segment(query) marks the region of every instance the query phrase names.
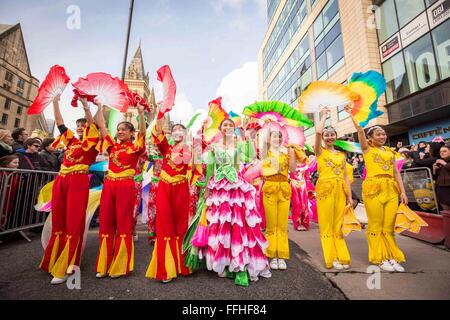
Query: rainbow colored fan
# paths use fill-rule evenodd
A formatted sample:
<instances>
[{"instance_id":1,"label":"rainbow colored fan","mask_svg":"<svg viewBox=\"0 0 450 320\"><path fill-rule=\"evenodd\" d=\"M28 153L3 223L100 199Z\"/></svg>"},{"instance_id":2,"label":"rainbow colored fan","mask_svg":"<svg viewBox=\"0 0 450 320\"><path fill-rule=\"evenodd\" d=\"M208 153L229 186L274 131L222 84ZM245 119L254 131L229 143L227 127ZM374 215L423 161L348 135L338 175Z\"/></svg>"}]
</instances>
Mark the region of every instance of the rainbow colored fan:
<instances>
[{"instance_id":1,"label":"rainbow colored fan","mask_svg":"<svg viewBox=\"0 0 450 320\"><path fill-rule=\"evenodd\" d=\"M298 127L306 127L308 128L313 126L313 122L307 117L294 108L284 103L277 101L266 101L262 102L257 102L244 108L243 114L254 118L276 122L278 122L284 125L288 125Z\"/></svg>"},{"instance_id":2,"label":"rainbow colored fan","mask_svg":"<svg viewBox=\"0 0 450 320\"><path fill-rule=\"evenodd\" d=\"M315 81L308 86L308 87L299 98L299 111L303 113L312 113L319 112L324 107L330 107L344 106L359 98L359 97L343 84L326 81Z\"/></svg>"},{"instance_id":3,"label":"rainbow colored fan","mask_svg":"<svg viewBox=\"0 0 450 320\"><path fill-rule=\"evenodd\" d=\"M28 110L27 114L39 114L50 104L54 97L62 93L70 79L67 75L64 68L58 65L54 65L50 70L45 79L39 88L37 96Z\"/></svg>"},{"instance_id":4,"label":"rainbow colored fan","mask_svg":"<svg viewBox=\"0 0 450 320\"><path fill-rule=\"evenodd\" d=\"M209 108L206 126L205 125L204 132L204 138L207 143L210 143L217 138L220 133L219 128L220 123L225 119L229 118L228 114L223 108L221 104L222 97L218 97L218 98L208 103Z\"/></svg>"},{"instance_id":5,"label":"rainbow colored fan","mask_svg":"<svg viewBox=\"0 0 450 320\"><path fill-rule=\"evenodd\" d=\"M345 151L353 153L358 153L362 154L362 150L360 144L355 142L342 140L336 140L335 145L336 146L344 150Z\"/></svg>"},{"instance_id":6,"label":"rainbow colored fan","mask_svg":"<svg viewBox=\"0 0 450 320\"><path fill-rule=\"evenodd\" d=\"M85 94L91 96L95 96L102 104L107 106L120 112L124 112L128 109L129 102L128 97L122 93L129 91L128 86L115 76L114 78L109 74L100 72L98 73L92 73L87 75L86 78L80 78L73 85L76 89Z\"/></svg>"},{"instance_id":7,"label":"rainbow colored fan","mask_svg":"<svg viewBox=\"0 0 450 320\"><path fill-rule=\"evenodd\" d=\"M363 128L367 126L370 120L378 117L384 113L377 109L378 98L386 91L386 82L383 76L378 72L372 70L365 73L354 73L351 77L347 86L352 92L358 96L358 97L355 101L350 113L359 124Z\"/></svg>"}]
</instances>

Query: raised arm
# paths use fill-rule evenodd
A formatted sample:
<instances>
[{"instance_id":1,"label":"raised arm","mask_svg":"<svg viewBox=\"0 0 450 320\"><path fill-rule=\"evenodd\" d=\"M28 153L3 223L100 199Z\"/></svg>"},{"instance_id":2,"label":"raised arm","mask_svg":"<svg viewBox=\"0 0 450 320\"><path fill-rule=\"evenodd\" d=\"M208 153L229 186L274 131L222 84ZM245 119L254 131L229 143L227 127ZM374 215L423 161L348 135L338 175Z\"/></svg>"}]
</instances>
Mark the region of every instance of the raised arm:
<instances>
[{"instance_id":1,"label":"raised arm","mask_svg":"<svg viewBox=\"0 0 450 320\"><path fill-rule=\"evenodd\" d=\"M94 101L98 108L97 117L97 124L102 138L105 138L108 134L108 129L107 131L103 112L103 107L102 103L97 100Z\"/></svg>"},{"instance_id":2,"label":"raised arm","mask_svg":"<svg viewBox=\"0 0 450 320\"><path fill-rule=\"evenodd\" d=\"M155 130L156 136L159 136L162 132L163 134L164 118L163 116L161 119L157 119L156 123L155 124ZM158 111L156 116L158 116L159 112ZM156 108L159 109L159 106Z\"/></svg>"},{"instance_id":3,"label":"raised arm","mask_svg":"<svg viewBox=\"0 0 450 320\"><path fill-rule=\"evenodd\" d=\"M85 114L85 116L87 120L87 124L88 128L93 122L94 124L94 119L90 110L88 103L87 98L83 97L85 98L80 98L81 103L82 103Z\"/></svg>"},{"instance_id":4,"label":"raised arm","mask_svg":"<svg viewBox=\"0 0 450 320\"><path fill-rule=\"evenodd\" d=\"M145 136L146 132L145 114L145 107L140 104L138 104L137 109L138 107L139 117L139 131L141 135Z\"/></svg>"},{"instance_id":5,"label":"raised arm","mask_svg":"<svg viewBox=\"0 0 450 320\"><path fill-rule=\"evenodd\" d=\"M291 146L288 148L289 156L289 168L290 172L294 173L296 172L297 162L297 161L294 148L295 147Z\"/></svg>"},{"instance_id":6,"label":"raised arm","mask_svg":"<svg viewBox=\"0 0 450 320\"><path fill-rule=\"evenodd\" d=\"M327 106L321 110L321 117L320 122L317 128L316 129L315 144L314 149L316 156L319 156L322 152L322 136L325 125L326 120L330 110Z\"/></svg>"},{"instance_id":7,"label":"raised arm","mask_svg":"<svg viewBox=\"0 0 450 320\"><path fill-rule=\"evenodd\" d=\"M352 120L356 130L357 130L358 137L360 144L362 150L364 154L368 152L370 147L367 141L367 139L364 131L362 127L356 121L352 116L351 118ZM352 108L349 106L346 108L347 112L349 108Z\"/></svg>"},{"instance_id":8,"label":"raised arm","mask_svg":"<svg viewBox=\"0 0 450 320\"><path fill-rule=\"evenodd\" d=\"M60 97L60 95L56 95L53 100L53 106L55 121L57 126L59 126L64 125L64 121L60 111L59 103Z\"/></svg>"}]
</instances>

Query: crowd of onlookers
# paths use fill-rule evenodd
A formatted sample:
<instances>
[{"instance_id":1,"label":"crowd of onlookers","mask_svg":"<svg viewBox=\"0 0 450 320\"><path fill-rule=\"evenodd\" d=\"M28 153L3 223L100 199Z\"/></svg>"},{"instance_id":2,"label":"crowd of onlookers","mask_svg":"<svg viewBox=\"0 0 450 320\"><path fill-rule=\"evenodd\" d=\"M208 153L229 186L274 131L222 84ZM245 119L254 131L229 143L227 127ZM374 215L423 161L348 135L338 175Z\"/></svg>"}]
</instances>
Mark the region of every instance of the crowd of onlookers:
<instances>
[{"instance_id":1,"label":"crowd of onlookers","mask_svg":"<svg viewBox=\"0 0 450 320\"><path fill-rule=\"evenodd\" d=\"M14 169L37 170L59 172L63 154L61 150L57 150L51 146L55 138L49 138L41 139L37 137L29 137L29 133L23 128L16 128L11 132L8 130L0 129L0 167Z\"/></svg>"},{"instance_id":2,"label":"crowd of onlookers","mask_svg":"<svg viewBox=\"0 0 450 320\"><path fill-rule=\"evenodd\" d=\"M42 140L36 137L29 137L29 133L23 128L16 128L11 132L8 130L0 129L0 168L35 170L58 172L62 161L63 152L52 147L54 138L46 138ZM404 146L399 141L394 148L404 159L402 169L421 168L425 167L431 170L435 184L438 199L444 209L450 210L450 141L445 141L441 137L437 137L431 142L421 141L418 145ZM348 158L349 163L353 166L355 176L362 176L364 171L365 166L363 157L360 153Z\"/></svg>"}]
</instances>

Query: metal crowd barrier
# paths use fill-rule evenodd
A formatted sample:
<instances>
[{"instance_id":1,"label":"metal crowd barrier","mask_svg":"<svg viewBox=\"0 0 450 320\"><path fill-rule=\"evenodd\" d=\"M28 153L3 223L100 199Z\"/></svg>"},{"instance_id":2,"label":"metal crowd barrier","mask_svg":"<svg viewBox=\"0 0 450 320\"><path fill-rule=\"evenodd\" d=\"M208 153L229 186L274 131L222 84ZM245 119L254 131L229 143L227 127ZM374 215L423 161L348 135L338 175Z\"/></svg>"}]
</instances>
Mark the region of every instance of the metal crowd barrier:
<instances>
[{"instance_id":1,"label":"metal crowd barrier","mask_svg":"<svg viewBox=\"0 0 450 320\"><path fill-rule=\"evenodd\" d=\"M34 208L40 191L43 186L54 179L58 172L22 170L17 170L4 168L0 168L0 236L18 231L25 239L30 240L23 231L43 226L46 218L47 214L43 212L37 212Z\"/></svg>"},{"instance_id":2,"label":"metal crowd barrier","mask_svg":"<svg viewBox=\"0 0 450 320\"><path fill-rule=\"evenodd\" d=\"M429 213L440 214L438 202L434 186L434 183L432 173L430 169L426 167L420 167L418 168L414 168L402 170L401 174L407 196L409 201L409 205L413 210L422 211ZM352 191L354 192L361 202L363 202L362 195L362 185L363 179L359 176L355 176L352 186Z\"/></svg>"}]
</instances>

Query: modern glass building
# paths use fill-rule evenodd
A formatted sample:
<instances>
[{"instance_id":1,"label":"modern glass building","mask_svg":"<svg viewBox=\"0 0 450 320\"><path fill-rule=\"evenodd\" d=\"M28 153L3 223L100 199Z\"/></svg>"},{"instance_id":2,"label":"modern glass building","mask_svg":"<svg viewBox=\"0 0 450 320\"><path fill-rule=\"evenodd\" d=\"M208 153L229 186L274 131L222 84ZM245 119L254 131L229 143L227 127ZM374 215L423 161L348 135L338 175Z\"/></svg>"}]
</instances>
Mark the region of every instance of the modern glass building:
<instances>
[{"instance_id":1,"label":"modern glass building","mask_svg":"<svg viewBox=\"0 0 450 320\"><path fill-rule=\"evenodd\" d=\"M377 2L379 9L376 16L379 27L377 31L380 48L380 60L387 83L386 100L389 119L388 131L393 142L402 140L404 144L416 144L421 141L429 141L439 134L445 139L450 137L450 0L387 0Z\"/></svg>"},{"instance_id":2,"label":"modern glass building","mask_svg":"<svg viewBox=\"0 0 450 320\"><path fill-rule=\"evenodd\" d=\"M268 29L258 55L260 86L260 99L269 100L278 100L296 106L300 95L312 81L327 79L331 81L345 83L353 72L362 72L372 69L383 73L388 83L386 94L379 102L380 106L385 112L383 116L369 123L385 125L393 139L402 139L406 143L411 143L409 128L413 124L433 122L433 110L444 108L448 112L450 60L450 23L449 16L450 0L389 0L383 1L359 0L268 0ZM347 113L342 108L335 108L327 122L336 128L340 136L354 134L353 126ZM313 142L314 128L304 131L308 142Z\"/></svg>"}]
</instances>

